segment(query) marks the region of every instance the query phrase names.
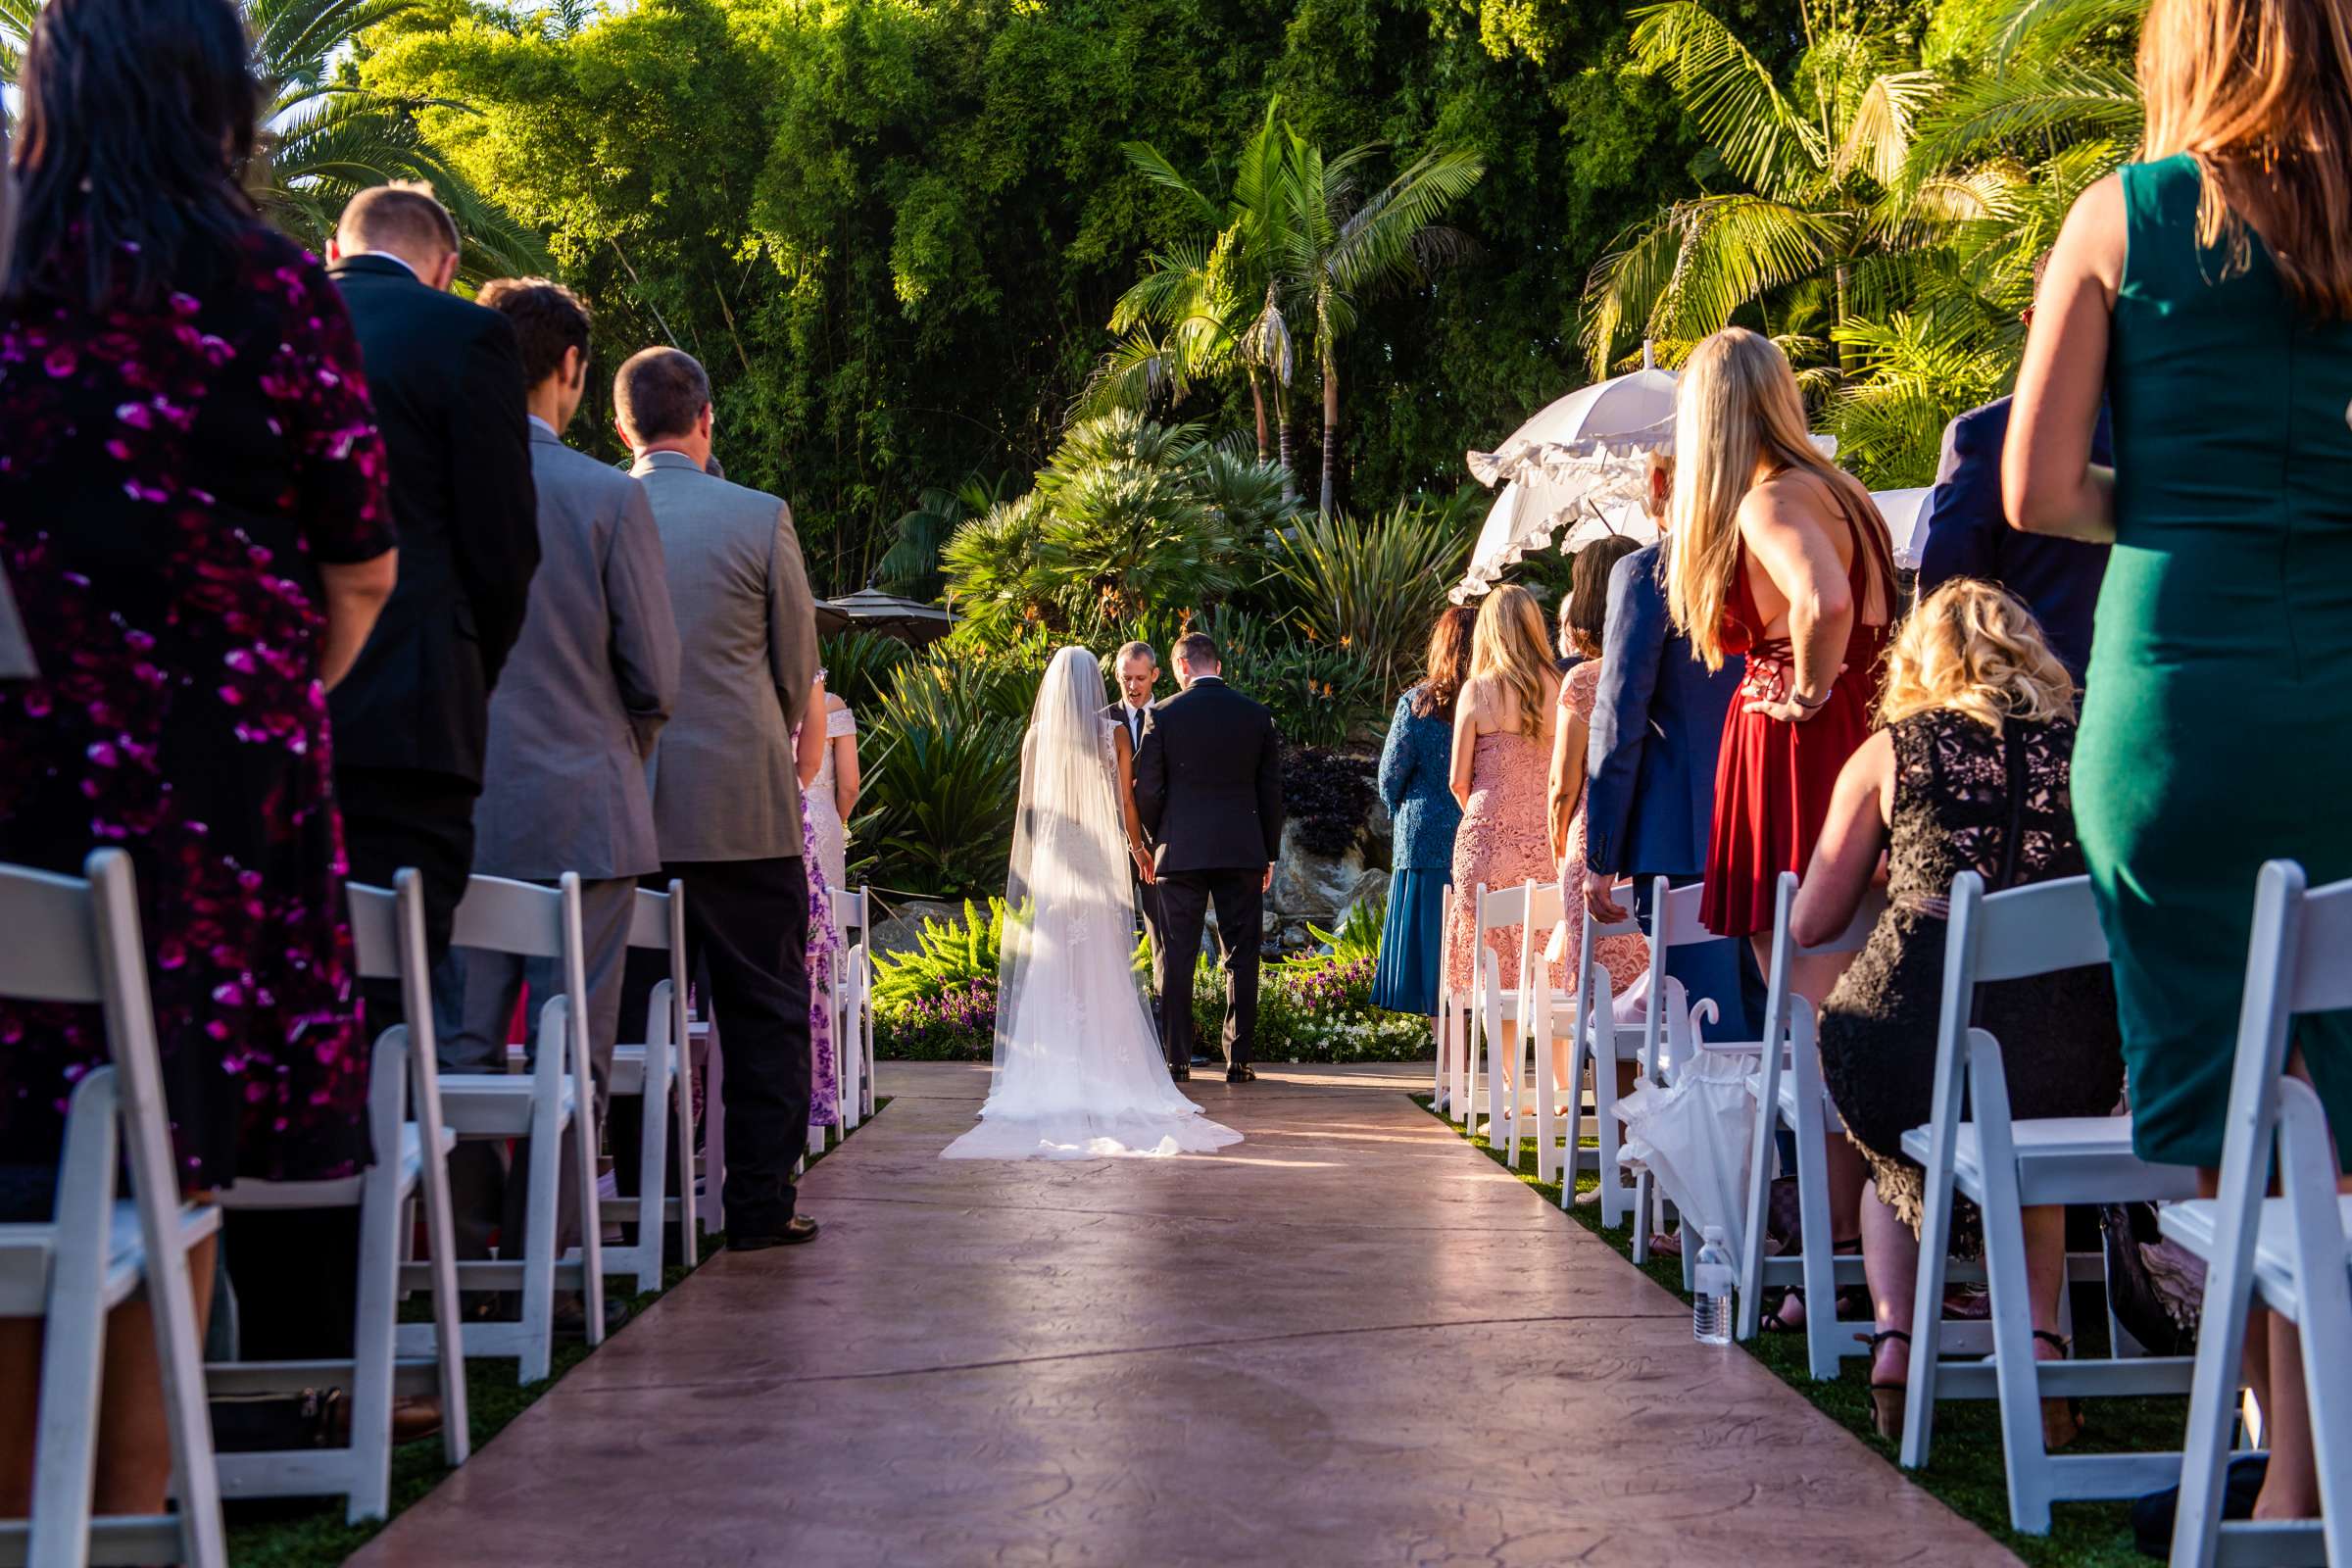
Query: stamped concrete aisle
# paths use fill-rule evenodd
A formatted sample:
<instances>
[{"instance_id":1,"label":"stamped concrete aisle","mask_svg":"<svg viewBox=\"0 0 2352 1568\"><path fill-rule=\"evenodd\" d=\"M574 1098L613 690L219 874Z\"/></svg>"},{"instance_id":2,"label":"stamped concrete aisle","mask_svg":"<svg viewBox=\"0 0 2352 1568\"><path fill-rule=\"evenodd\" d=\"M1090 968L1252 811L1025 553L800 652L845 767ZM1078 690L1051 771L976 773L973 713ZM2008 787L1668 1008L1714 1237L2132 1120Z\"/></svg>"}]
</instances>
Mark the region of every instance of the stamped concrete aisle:
<instances>
[{"instance_id":1,"label":"stamped concrete aisle","mask_svg":"<svg viewBox=\"0 0 2352 1568\"><path fill-rule=\"evenodd\" d=\"M803 1199L827 1231L812 1248L716 1258L602 1348L354 1560L368 1568L922 1565L1541 1564L1993 1564L2015 1560L1828 1420L1742 1351L1694 1346L1686 1308L1404 1098L1423 1079L1384 1069L1271 1069L1253 1086L1196 1081L1196 1098L1248 1140L1217 1156L1069 1163L941 1162L936 1153L969 1122L987 1085L984 1067L886 1065L888 1109L810 1174Z\"/></svg>"}]
</instances>

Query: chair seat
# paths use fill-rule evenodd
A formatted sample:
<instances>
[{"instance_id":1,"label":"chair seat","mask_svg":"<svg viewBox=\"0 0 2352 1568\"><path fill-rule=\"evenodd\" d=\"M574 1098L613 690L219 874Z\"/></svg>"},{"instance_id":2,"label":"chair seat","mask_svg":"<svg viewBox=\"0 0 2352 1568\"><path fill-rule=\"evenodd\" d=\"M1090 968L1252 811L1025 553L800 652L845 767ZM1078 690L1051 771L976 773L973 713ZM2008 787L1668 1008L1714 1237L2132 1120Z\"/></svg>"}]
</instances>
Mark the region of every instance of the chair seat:
<instances>
[{"instance_id":1,"label":"chair seat","mask_svg":"<svg viewBox=\"0 0 2352 1568\"><path fill-rule=\"evenodd\" d=\"M240 1180L219 1194L219 1202L225 1208L291 1210L356 1206L362 1201L365 1173L348 1177L319 1180L274 1181ZM423 1167L421 1128L414 1121L402 1123L398 1172L398 1192L405 1198L416 1189ZM455 1132L444 1126L441 1140L445 1156L457 1143Z\"/></svg>"},{"instance_id":2,"label":"chair seat","mask_svg":"<svg viewBox=\"0 0 2352 1568\"><path fill-rule=\"evenodd\" d=\"M441 1074L439 1081L445 1122L458 1136L471 1138L517 1137L530 1133L536 1083L534 1076L515 1074ZM566 1075L558 1080L559 1119L568 1120L574 1112L576 1097L571 1079Z\"/></svg>"},{"instance_id":3,"label":"chair seat","mask_svg":"<svg viewBox=\"0 0 2352 1568\"><path fill-rule=\"evenodd\" d=\"M2294 1249L2292 1218L2285 1198L2267 1198L2260 1208L2255 1254L2255 1279L2271 1304L2293 1319L2301 1316L2301 1291L2292 1263ZM2217 1201L2199 1199L2165 1205L2157 1214L2162 1233L2210 1263L2217 1248ZM2352 1194L2338 1196L2339 1221L2347 1235L2352 1237Z\"/></svg>"},{"instance_id":4,"label":"chair seat","mask_svg":"<svg viewBox=\"0 0 2352 1568\"><path fill-rule=\"evenodd\" d=\"M1777 1095L1779 1113L1786 1123L1791 1126L1797 1125L1799 1087L1793 1072L1785 1069L1779 1077ZM1821 1098L1820 1111L1825 1130L1834 1135L1845 1132L1844 1125L1834 1102L1825 1092ZM1763 1077L1760 1072L1747 1076L1746 1085L1749 1098L1760 1101L1763 1091Z\"/></svg>"},{"instance_id":5,"label":"chair seat","mask_svg":"<svg viewBox=\"0 0 2352 1568\"><path fill-rule=\"evenodd\" d=\"M0 1317L36 1317L45 1315L59 1235L56 1225L46 1223L0 1224ZM130 1296L140 1284L145 1252L134 1200L116 1200L109 1217L108 1259L104 1285L104 1302L109 1308ZM221 1216L218 1206L184 1204L179 1214L182 1249L193 1247L218 1231Z\"/></svg>"},{"instance_id":6,"label":"chair seat","mask_svg":"<svg viewBox=\"0 0 2352 1568\"><path fill-rule=\"evenodd\" d=\"M645 1090L645 1074L647 1065L648 1046L641 1044L619 1044L614 1049L608 1093L615 1097L643 1096Z\"/></svg>"},{"instance_id":7,"label":"chair seat","mask_svg":"<svg viewBox=\"0 0 2352 1568\"><path fill-rule=\"evenodd\" d=\"M2020 1199L2027 1204L2174 1200L2195 1196L2195 1172L2188 1167L2154 1164L2140 1160L2132 1148L2132 1121L2128 1115L2024 1119L2011 1124L2018 1160ZM1977 1201L1984 1194L1984 1165L1979 1127L1972 1121L1955 1129L1954 1179L1963 1195ZM1902 1135L1902 1152L1925 1165L1930 1152L1930 1129L1923 1125Z\"/></svg>"}]
</instances>

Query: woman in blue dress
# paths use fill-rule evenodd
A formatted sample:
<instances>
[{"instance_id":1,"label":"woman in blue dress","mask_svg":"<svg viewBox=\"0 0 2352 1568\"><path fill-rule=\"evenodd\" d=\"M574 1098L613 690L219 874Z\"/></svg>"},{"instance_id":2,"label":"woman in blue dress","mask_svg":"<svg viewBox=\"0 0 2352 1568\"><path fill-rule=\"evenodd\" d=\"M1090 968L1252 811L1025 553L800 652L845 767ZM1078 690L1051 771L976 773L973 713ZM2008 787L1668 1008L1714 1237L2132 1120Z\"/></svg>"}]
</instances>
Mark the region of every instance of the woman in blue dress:
<instances>
[{"instance_id":1,"label":"woman in blue dress","mask_svg":"<svg viewBox=\"0 0 2352 1568\"><path fill-rule=\"evenodd\" d=\"M1399 698L1377 775L1380 793L1394 819L1391 886L1371 1001L1378 1007L1435 1018L1439 1010L1445 925L1455 835L1462 813L1448 787L1455 699L1469 673L1474 609L1451 606L1439 616L1428 645L1424 679Z\"/></svg>"}]
</instances>

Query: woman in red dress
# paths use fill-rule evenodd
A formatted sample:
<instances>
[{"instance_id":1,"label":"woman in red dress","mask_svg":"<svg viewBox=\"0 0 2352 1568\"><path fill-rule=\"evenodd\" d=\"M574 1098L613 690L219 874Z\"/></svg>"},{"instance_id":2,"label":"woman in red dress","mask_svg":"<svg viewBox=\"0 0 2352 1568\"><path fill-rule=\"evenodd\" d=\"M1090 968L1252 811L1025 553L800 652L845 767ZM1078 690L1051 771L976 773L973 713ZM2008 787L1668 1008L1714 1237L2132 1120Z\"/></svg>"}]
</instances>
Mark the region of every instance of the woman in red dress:
<instances>
[{"instance_id":1,"label":"woman in red dress","mask_svg":"<svg viewBox=\"0 0 2352 1568\"><path fill-rule=\"evenodd\" d=\"M1761 964L1770 964L1775 889L1782 871L1803 872L1824 824L1838 773L1868 734L1896 595L1887 529L1864 486L1821 456L1808 436L1799 390L1781 351L1765 337L1734 326L1703 340L1685 367L1679 391L1670 609L1701 659L1714 669L1731 654L1746 655L1741 703L1728 713L1718 766L1703 912L1707 927L1725 936L1751 938ZM1793 989L1817 1004L1845 965L1842 957L1798 958Z\"/></svg>"},{"instance_id":2,"label":"woman in red dress","mask_svg":"<svg viewBox=\"0 0 2352 1568\"><path fill-rule=\"evenodd\" d=\"M1870 732L1896 598L1888 529L1864 486L1823 457L1810 440L1799 391L1784 355L1769 339L1736 326L1704 339L1684 368L1677 397L1677 460L1668 589L1670 611L1710 669L1734 653L1746 656L1741 701L1728 712L1719 761L1702 909L1704 924L1724 936L1748 938L1769 973L1776 887L1783 871L1804 872L1822 833L1839 772ZM1850 1143L1829 1139L1830 1200L1839 1247L1856 1247L1864 1170ZM1818 1009L1853 956L1795 956L1789 989ZM1774 1326L1796 1328L1802 1308L1785 1299Z\"/></svg>"}]
</instances>

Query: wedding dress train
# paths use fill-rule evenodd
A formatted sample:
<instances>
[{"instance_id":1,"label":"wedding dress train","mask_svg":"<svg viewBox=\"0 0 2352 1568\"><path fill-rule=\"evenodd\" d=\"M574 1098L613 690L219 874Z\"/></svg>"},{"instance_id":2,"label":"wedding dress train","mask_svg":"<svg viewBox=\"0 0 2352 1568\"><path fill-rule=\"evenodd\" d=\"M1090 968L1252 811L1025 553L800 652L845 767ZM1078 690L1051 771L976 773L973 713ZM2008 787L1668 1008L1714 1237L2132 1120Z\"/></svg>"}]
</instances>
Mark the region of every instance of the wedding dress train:
<instances>
[{"instance_id":1,"label":"wedding dress train","mask_svg":"<svg viewBox=\"0 0 2352 1568\"><path fill-rule=\"evenodd\" d=\"M977 1126L942 1152L945 1158L1084 1158L1205 1152L1241 1141L1241 1134L1207 1119L1170 1079L1134 963L1134 907L1111 725L1100 715L1105 695L1100 664L1086 649L1071 647L1058 652L1043 680L1023 749L1022 787L1006 899L991 1090Z\"/></svg>"}]
</instances>

